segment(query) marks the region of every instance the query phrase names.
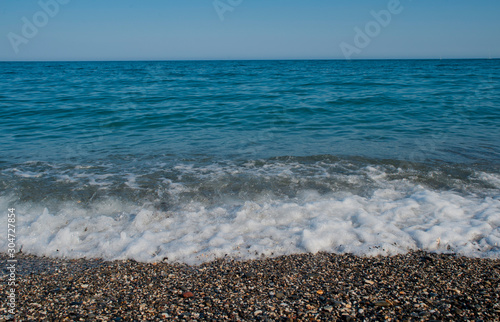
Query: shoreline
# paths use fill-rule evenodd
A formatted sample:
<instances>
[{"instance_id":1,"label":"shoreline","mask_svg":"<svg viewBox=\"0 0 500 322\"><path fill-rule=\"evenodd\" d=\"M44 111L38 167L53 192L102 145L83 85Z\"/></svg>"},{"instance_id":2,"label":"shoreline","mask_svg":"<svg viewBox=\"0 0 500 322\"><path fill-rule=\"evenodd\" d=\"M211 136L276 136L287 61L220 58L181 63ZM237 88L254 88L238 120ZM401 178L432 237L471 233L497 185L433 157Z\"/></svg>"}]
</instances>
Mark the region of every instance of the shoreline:
<instances>
[{"instance_id":1,"label":"shoreline","mask_svg":"<svg viewBox=\"0 0 500 322\"><path fill-rule=\"evenodd\" d=\"M454 319L497 320L500 315L500 259L471 258L453 254L438 254L419 251L413 251L403 255L368 257L360 257L349 254L332 254L326 253L290 255L253 260L239 261L221 259L193 266L167 263L142 263L131 260L121 261L105 261L98 259L60 259L17 254L16 319L20 321L47 319L130 321L135 320L227 320L238 321L261 320L374 320L447 320ZM5 264L0 282L3 293L7 294L8 273ZM11 319L4 305L0 314L0 321ZM7 255L1 253L0 258L6 263Z\"/></svg>"}]
</instances>

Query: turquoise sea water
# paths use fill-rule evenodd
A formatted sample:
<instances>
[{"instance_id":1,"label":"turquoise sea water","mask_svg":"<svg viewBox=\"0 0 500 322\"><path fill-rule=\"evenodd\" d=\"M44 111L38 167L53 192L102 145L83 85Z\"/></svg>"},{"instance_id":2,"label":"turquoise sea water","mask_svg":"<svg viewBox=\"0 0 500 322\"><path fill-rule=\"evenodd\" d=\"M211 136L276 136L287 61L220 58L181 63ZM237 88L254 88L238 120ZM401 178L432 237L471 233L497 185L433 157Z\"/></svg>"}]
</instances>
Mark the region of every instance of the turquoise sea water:
<instances>
[{"instance_id":1,"label":"turquoise sea water","mask_svg":"<svg viewBox=\"0 0 500 322\"><path fill-rule=\"evenodd\" d=\"M369 254L402 252L408 249L455 250L470 255L498 256L500 237L500 60L389 60L385 61L189 61L167 62L38 62L0 63L0 205L19 207L23 251L54 256L94 256L110 258L130 257L142 260L154 260L166 257L187 262L229 254L245 258L256 253L273 254L320 250Z\"/></svg>"},{"instance_id":2,"label":"turquoise sea water","mask_svg":"<svg viewBox=\"0 0 500 322\"><path fill-rule=\"evenodd\" d=\"M11 161L60 161L69 157L92 161L126 155L135 158L169 155L172 159L195 156L222 159L323 155L352 156L402 160L420 151L417 161L436 160L455 162L498 162L500 144L498 127L500 92L499 86L500 60L430 61L243 61L185 62L115 62L1 63L0 72L3 80L0 85L1 125L3 159Z\"/></svg>"}]
</instances>

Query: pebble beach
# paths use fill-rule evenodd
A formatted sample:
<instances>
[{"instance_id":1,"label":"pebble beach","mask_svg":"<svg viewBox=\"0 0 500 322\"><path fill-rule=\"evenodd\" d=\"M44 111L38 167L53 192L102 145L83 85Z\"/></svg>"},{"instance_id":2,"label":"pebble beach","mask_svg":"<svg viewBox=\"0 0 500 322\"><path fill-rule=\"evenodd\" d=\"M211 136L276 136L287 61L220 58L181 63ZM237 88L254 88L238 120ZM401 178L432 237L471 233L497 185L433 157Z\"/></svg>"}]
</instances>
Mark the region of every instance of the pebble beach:
<instances>
[{"instance_id":1,"label":"pebble beach","mask_svg":"<svg viewBox=\"0 0 500 322\"><path fill-rule=\"evenodd\" d=\"M192 321L355 321L390 320L394 321L451 320L498 321L500 317L500 260L463 257L455 254L439 254L416 251L404 255L369 257L325 253L292 255L245 261L222 259L194 266L168 262L146 263L131 261L105 261L97 259L58 259L17 254L16 316L9 314L5 305L1 309L0 320L31 321L35 320L58 321L154 321L169 320ZM1 280L2 293L7 294L8 271L4 268ZM5 263L8 257L3 254L1 258Z\"/></svg>"}]
</instances>

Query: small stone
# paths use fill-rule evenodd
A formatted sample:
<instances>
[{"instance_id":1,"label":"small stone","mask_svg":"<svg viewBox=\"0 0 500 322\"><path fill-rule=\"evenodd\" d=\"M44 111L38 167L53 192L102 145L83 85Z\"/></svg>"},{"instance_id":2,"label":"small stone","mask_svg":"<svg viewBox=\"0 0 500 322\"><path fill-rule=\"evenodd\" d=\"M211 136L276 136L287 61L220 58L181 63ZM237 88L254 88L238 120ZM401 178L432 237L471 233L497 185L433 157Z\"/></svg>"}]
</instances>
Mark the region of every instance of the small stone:
<instances>
[{"instance_id":1,"label":"small stone","mask_svg":"<svg viewBox=\"0 0 500 322\"><path fill-rule=\"evenodd\" d=\"M194 297L194 294L192 292L188 291L187 291L183 293L182 292L182 297L185 298L189 298Z\"/></svg>"},{"instance_id":2,"label":"small stone","mask_svg":"<svg viewBox=\"0 0 500 322\"><path fill-rule=\"evenodd\" d=\"M170 316L168 313L164 312L162 313L160 313L160 317L163 318L169 318Z\"/></svg>"},{"instance_id":3,"label":"small stone","mask_svg":"<svg viewBox=\"0 0 500 322\"><path fill-rule=\"evenodd\" d=\"M282 292L277 292L276 294L276 298L280 299L284 298L284 293Z\"/></svg>"},{"instance_id":4,"label":"small stone","mask_svg":"<svg viewBox=\"0 0 500 322\"><path fill-rule=\"evenodd\" d=\"M256 310L254 313L255 316L262 314L264 312L261 310Z\"/></svg>"},{"instance_id":5,"label":"small stone","mask_svg":"<svg viewBox=\"0 0 500 322\"><path fill-rule=\"evenodd\" d=\"M372 280L365 279L365 281L364 279L365 283L372 285L376 282L370 281Z\"/></svg>"},{"instance_id":6,"label":"small stone","mask_svg":"<svg viewBox=\"0 0 500 322\"><path fill-rule=\"evenodd\" d=\"M393 305L394 304L390 301L386 300L381 300L383 301L378 301L374 303L375 306L382 307L389 307Z\"/></svg>"},{"instance_id":7,"label":"small stone","mask_svg":"<svg viewBox=\"0 0 500 322\"><path fill-rule=\"evenodd\" d=\"M323 295L324 293L324 291L322 290L318 290L317 293L319 295Z\"/></svg>"},{"instance_id":8,"label":"small stone","mask_svg":"<svg viewBox=\"0 0 500 322\"><path fill-rule=\"evenodd\" d=\"M327 306L323 308L324 310L328 312L332 312L333 311L333 307L331 306Z\"/></svg>"},{"instance_id":9,"label":"small stone","mask_svg":"<svg viewBox=\"0 0 500 322\"><path fill-rule=\"evenodd\" d=\"M89 285L87 284L81 284L81 286L80 284L81 288L88 288Z\"/></svg>"}]
</instances>

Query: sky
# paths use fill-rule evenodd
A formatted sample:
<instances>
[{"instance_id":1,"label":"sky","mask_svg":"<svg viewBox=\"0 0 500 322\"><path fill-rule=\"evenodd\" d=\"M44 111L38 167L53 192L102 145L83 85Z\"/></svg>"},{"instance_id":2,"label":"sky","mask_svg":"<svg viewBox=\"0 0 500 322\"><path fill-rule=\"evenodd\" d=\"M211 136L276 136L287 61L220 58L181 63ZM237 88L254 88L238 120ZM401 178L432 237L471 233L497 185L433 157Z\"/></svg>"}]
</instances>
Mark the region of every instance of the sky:
<instances>
[{"instance_id":1,"label":"sky","mask_svg":"<svg viewBox=\"0 0 500 322\"><path fill-rule=\"evenodd\" d=\"M500 0L293 0L0 0L0 61L53 60L145 60L240 59L381 59L444 58L500 58Z\"/></svg>"}]
</instances>

